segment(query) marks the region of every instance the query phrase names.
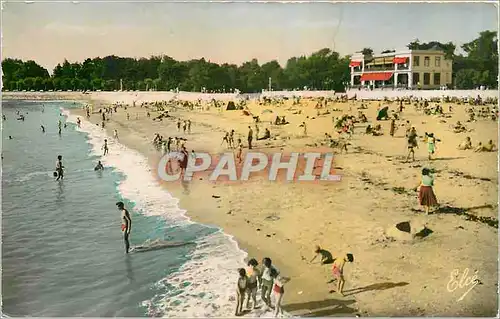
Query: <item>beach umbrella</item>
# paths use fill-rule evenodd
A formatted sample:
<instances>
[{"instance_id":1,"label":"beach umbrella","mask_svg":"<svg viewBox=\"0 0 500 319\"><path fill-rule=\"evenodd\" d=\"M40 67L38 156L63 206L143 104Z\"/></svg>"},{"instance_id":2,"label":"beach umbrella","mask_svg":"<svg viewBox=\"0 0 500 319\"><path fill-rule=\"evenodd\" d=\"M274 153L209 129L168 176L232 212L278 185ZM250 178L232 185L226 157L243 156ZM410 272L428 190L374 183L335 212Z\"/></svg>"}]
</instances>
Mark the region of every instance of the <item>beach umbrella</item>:
<instances>
[{"instance_id":1,"label":"beach umbrella","mask_svg":"<svg viewBox=\"0 0 500 319\"><path fill-rule=\"evenodd\" d=\"M269 113L273 113L273 111L269 109L266 109L262 111L262 114Z\"/></svg>"}]
</instances>

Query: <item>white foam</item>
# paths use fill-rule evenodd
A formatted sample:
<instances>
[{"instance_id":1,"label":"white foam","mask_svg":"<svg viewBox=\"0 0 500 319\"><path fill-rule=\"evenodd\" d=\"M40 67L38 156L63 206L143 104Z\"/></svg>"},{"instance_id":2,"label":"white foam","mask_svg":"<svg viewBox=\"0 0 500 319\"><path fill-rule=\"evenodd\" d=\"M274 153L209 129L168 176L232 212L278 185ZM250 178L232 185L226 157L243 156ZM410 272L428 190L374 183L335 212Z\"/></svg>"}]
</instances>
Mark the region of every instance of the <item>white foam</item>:
<instances>
[{"instance_id":1,"label":"white foam","mask_svg":"<svg viewBox=\"0 0 500 319\"><path fill-rule=\"evenodd\" d=\"M157 283L159 288L164 288L165 293L150 300L144 301L144 305L148 308L150 315L161 315L171 317L234 317L235 303L235 286L238 276L237 269L242 267L247 254L239 248L235 240L231 236L219 231L197 241L197 245L187 262L176 272L168 276ZM151 174L143 173L151 170L145 157L138 152L130 149L119 143L115 143L111 137L107 136L106 131L82 118L81 127L75 129L88 133L88 141L95 155L102 155L101 148L107 138L110 151L106 156L101 157L101 161L104 165L113 167L124 174L125 178L118 186L119 192L126 198L135 202L137 208L142 214L162 216L168 221L169 225L179 225L193 223L186 215L186 211L179 208L179 201L161 187ZM271 312L262 310L258 313L253 312L246 315L250 317L270 316ZM77 116L71 114L66 110L62 110L69 122L76 123Z\"/></svg>"}]
</instances>

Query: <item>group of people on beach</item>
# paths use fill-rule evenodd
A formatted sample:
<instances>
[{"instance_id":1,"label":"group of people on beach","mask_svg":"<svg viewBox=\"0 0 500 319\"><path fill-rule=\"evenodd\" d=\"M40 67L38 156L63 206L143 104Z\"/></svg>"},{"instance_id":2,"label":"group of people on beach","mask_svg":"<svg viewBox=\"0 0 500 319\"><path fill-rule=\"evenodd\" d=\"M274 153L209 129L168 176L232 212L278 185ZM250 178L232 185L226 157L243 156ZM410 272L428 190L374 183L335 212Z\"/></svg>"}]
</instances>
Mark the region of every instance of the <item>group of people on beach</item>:
<instances>
[{"instance_id":1,"label":"group of people on beach","mask_svg":"<svg viewBox=\"0 0 500 319\"><path fill-rule=\"evenodd\" d=\"M238 316L244 314L243 307L246 299L246 309L257 309L257 295L259 288L261 293L261 299L267 307L272 308L271 299L271 294L274 294L274 313L276 317L283 313L281 306L285 290L284 285L291 279L281 275L278 269L272 264L272 260L268 256L262 259L262 268L258 268L259 262L253 258L248 261L246 269L242 268L238 269L239 276L237 281L236 294L236 308L235 315ZM250 302L252 299L252 305Z\"/></svg>"}]
</instances>

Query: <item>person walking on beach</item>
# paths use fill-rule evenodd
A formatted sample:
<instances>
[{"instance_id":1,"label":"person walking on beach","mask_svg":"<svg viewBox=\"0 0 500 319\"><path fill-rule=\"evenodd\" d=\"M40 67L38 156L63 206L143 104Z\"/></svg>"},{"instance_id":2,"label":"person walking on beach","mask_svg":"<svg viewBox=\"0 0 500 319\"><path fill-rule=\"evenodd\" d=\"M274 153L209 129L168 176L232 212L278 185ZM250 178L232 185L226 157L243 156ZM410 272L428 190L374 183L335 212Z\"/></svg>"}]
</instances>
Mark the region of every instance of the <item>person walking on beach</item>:
<instances>
[{"instance_id":1,"label":"person walking on beach","mask_svg":"<svg viewBox=\"0 0 500 319\"><path fill-rule=\"evenodd\" d=\"M129 238L131 230L131 225L132 223L130 215L127 209L125 209L124 204L123 202L117 202L116 205L121 213L121 217L122 221L121 228L123 235L125 246L125 250L128 255L130 248Z\"/></svg>"},{"instance_id":2,"label":"person walking on beach","mask_svg":"<svg viewBox=\"0 0 500 319\"><path fill-rule=\"evenodd\" d=\"M343 289L345 282L344 275L343 277L343 272L344 266L346 262L353 262L354 258L352 254L348 253L346 256L334 259L334 262L332 267L332 271L334 278L337 282L337 291L341 296L345 296L343 294ZM333 290L329 292L334 292Z\"/></svg>"},{"instance_id":3,"label":"person walking on beach","mask_svg":"<svg viewBox=\"0 0 500 319\"><path fill-rule=\"evenodd\" d=\"M252 149L252 142L253 136L253 132L250 126L248 126L249 131L248 132L248 136L247 138L249 149Z\"/></svg>"},{"instance_id":4,"label":"person walking on beach","mask_svg":"<svg viewBox=\"0 0 500 319\"><path fill-rule=\"evenodd\" d=\"M191 120L188 120L187 123L187 128L189 135L191 132Z\"/></svg>"},{"instance_id":5,"label":"person walking on beach","mask_svg":"<svg viewBox=\"0 0 500 319\"><path fill-rule=\"evenodd\" d=\"M104 142L103 148L102 148L104 151L103 155L107 155L109 151L107 143L107 139L105 139Z\"/></svg>"},{"instance_id":6,"label":"person walking on beach","mask_svg":"<svg viewBox=\"0 0 500 319\"><path fill-rule=\"evenodd\" d=\"M436 148L436 138L435 138L433 133L428 133L430 134L426 134L427 139L428 153L428 159L431 160L433 155L434 155Z\"/></svg>"},{"instance_id":7,"label":"person walking on beach","mask_svg":"<svg viewBox=\"0 0 500 319\"><path fill-rule=\"evenodd\" d=\"M63 180L64 176L64 172L63 171L64 167L62 161L62 156L60 155L58 155L56 163L56 169L57 177L56 181L61 180Z\"/></svg>"},{"instance_id":8,"label":"person walking on beach","mask_svg":"<svg viewBox=\"0 0 500 319\"><path fill-rule=\"evenodd\" d=\"M260 139L258 138L259 134L259 127L257 123L255 125L255 140L256 140Z\"/></svg>"},{"instance_id":9,"label":"person walking on beach","mask_svg":"<svg viewBox=\"0 0 500 319\"><path fill-rule=\"evenodd\" d=\"M187 128L187 121L183 121L183 132L185 135Z\"/></svg>"},{"instance_id":10,"label":"person walking on beach","mask_svg":"<svg viewBox=\"0 0 500 319\"><path fill-rule=\"evenodd\" d=\"M187 167L189 156L187 149L186 149L183 145L181 149L182 158L180 159L181 177L184 177L185 172Z\"/></svg>"},{"instance_id":11,"label":"person walking on beach","mask_svg":"<svg viewBox=\"0 0 500 319\"><path fill-rule=\"evenodd\" d=\"M419 186L416 187L419 188L418 194L419 202L420 206L424 206L425 212L428 216L430 208L438 205L437 199L433 191L434 181L434 177L428 168L422 168L422 174L421 179L419 182Z\"/></svg>"},{"instance_id":12,"label":"person walking on beach","mask_svg":"<svg viewBox=\"0 0 500 319\"><path fill-rule=\"evenodd\" d=\"M242 313L243 303L245 298L245 294L247 290L248 280L245 269L241 268L237 271L239 272L239 277L237 283L237 302L236 307L235 316L240 316Z\"/></svg>"},{"instance_id":13,"label":"person walking on beach","mask_svg":"<svg viewBox=\"0 0 500 319\"><path fill-rule=\"evenodd\" d=\"M307 126L305 122L301 122L303 123L299 126L302 127L303 127L303 135L304 137L307 136Z\"/></svg>"},{"instance_id":14,"label":"person walking on beach","mask_svg":"<svg viewBox=\"0 0 500 319\"><path fill-rule=\"evenodd\" d=\"M248 267L247 272L248 278L247 291L247 295L246 308L250 310L250 300L252 297L253 305L253 309L256 309L257 301L256 297L258 288L261 283L261 274L258 268L258 263L256 259L253 258L248 261Z\"/></svg>"},{"instance_id":15,"label":"person walking on beach","mask_svg":"<svg viewBox=\"0 0 500 319\"><path fill-rule=\"evenodd\" d=\"M234 129L232 129L229 135L228 141L230 149L231 148L235 148L234 139L234 133L235 133Z\"/></svg>"},{"instance_id":16,"label":"person walking on beach","mask_svg":"<svg viewBox=\"0 0 500 319\"><path fill-rule=\"evenodd\" d=\"M119 141L118 134L117 130L115 129L113 132L114 139L118 141Z\"/></svg>"},{"instance_id":17,"label":"person walking on beach","mask_svg":"<svg viewBox=\"0 0 500 319\"><path fill-rule=\"evenodd\" d=\"M180 132L181 122L179 119L177 122L177 131Z\"/></svg>"},{"instance_id":18,"label":"person walking on beach","mask_svg":"<svg viewBox=\"0 0 500 319\"><path fill-rule=\"evenodd\" d=\"M262 272L261 285L261 299L265 302L267 306L271 307L271 302L270 297L273 287L275 277L271 275L274 274L279 275L279 271L272 265L272 261L269 257L265 257L262 262L264 267ZM276 272L271 273L272 268Z\"/></svg>"},{"instance_id":19,"label":"person walking on beach","mask_svg":"<svg viewBox=\"0 0 500 319\"><path fill-rule=\"evenodd\" d=\"M414 149L415 147L418 148L417 136L418 136L416 131L414 127L412 127L407 137L407 143L408 153L406 158L406 162L408 162L411 154L412 158L412 161L415 161L415 153Z\"/></svg>"}]
</instances>

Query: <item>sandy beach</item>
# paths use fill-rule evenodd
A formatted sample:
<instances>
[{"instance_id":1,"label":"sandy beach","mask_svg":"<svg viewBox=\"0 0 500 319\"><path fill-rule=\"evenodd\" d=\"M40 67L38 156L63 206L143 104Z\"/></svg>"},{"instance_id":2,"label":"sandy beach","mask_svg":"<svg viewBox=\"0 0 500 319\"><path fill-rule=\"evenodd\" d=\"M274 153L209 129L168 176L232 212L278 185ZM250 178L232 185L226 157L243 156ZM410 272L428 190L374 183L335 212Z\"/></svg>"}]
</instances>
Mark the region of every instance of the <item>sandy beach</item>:
<instances>
[{"instance_id":1,"label":"sandy beach","mask_svg":"<svg viewBox=\"0 0 500 319\"><path fill-rule=\"evenodd\" d=\"M282 105L260 105L254 100L247 105L251 113L261 115L260 135L269 127L272 139L264 141L255 141L255 150L268 153L279 152L305 151L319 144L325 133L334 134L332 116L338 117L345 113L356 115L362 103L369 123L357 123L346 154L335 151L334 166L343 179L339 182L316 183L312 182L270 182L259 176L245 182L225 183L197 179L189 183L162 181L162 185L181 201L180 205L194 221L221 227L225 232L234 236L241 248L260 261L264 257L270 257L283 274L291 277L284 298L284 309L295 316L494 316L497 308L498 228L473 217L485 217L497 222L497 152L458 151L457 145L470 135L474 145L492 139L497 146L497 122L481 118L469 124L465 105L441 103L447 117L423 114L412 105L406 105L394 137L389 136L390 121L376 121L377 107L388 105L390 110L395 111L398 103L355 101L331 103L324 109L315 110L316 101L305 99L293 107L291 98ZM105 126L110 137L116 128L121 143L144 154L151 160L151 174L156 175L160 154L151 143L155 132L167 137L181 136L187 138L186 149L217 154L228 151L221 141L225 131L233 129L246 147L247 126L254 128L252 116L244 116L241 110L229 111L213 108L206 110L169 109L172 117L157 121L151 121L159 113L142 107L139 100L134 107L121 108L110 116ZM339 257L349 252L355 255L355 261L346 265L344 297L332 291L330 266L310 263L315 245L319 245ZM420 135L432 131L439 140L435 160L428 161L425 143L419 141L415 162L405 162L406 142L404 124L408 119ZM425 167L434 169L436 180L434 189L442 209L427 216L419 205L415 188L419 184L421 171ZM426 237L407 238L395 229L395 224L407 221L418 231L426 227ZM191 135L178 132L175 126L177 118L192 121ZM382 136L364 135L366 124L382 124ZM290 124L278 126L269 124L276 115L285 116ZM460 300L470 287L464 281L475 274L480 282ZM451 126L459 120L470 132L454 133ZM100 107L109 106L111 101L89 101L97 112ZM89 120L97 125L101 124L100 113L94 113ZM302 121L308 126L308 137L302 137ZM84 109L75 112L85 118ZM457 289L451 284L456 281L461 283ZM329 109L329 115L317 115ZM453 105L453 113L448 112L449 105ZM459 274L455 278L451 275L454 270Z\"/></svg>"}]
</instances>

